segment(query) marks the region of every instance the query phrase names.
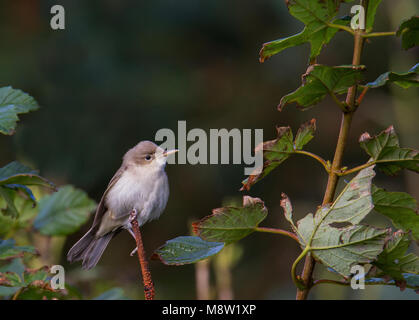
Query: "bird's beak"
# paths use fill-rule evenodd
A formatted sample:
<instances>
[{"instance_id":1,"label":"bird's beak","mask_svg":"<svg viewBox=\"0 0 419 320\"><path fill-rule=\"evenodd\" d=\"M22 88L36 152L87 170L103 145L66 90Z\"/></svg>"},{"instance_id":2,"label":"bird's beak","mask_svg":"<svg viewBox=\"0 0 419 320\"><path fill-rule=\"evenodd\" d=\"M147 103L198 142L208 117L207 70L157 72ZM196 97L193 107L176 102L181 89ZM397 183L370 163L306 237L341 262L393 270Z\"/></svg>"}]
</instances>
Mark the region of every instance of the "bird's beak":
<instances>
[{"instance_id":1,"label":"bird's beak","mask_svg":"<svg viewBox=\"0 0 419 320\"><path fill-rule=\"evenodd\" d=\"M172 150L164 151L162 155L165 157L170 156L168 155L173 154L179 151L178 149L174 149Z\"/></svg>"}]
</instances>

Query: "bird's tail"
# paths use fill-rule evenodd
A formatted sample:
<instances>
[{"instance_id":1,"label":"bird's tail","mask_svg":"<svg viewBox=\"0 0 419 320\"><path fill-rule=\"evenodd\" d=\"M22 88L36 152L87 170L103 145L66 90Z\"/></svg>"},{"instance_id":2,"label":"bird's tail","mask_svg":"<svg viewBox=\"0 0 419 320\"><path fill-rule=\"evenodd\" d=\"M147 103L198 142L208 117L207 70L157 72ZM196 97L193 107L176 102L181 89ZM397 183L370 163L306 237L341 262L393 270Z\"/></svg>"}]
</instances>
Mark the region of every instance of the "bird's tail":
<instances>
[{"instance_id":1,"label":"bird's tail","mask_svg":"<svg viewBox=\"0 0 419 320\"><path fill-rule=\"evenodd\" d=\"M94 267L98 262L104 251L112 238L114 234L111 232L101 237L96 238L95 232L92 227L69 251L67 255L68 262L72 262L81 260L83 261L82 265L83 269L90 269Z\"/></svg>"}]
</instances>

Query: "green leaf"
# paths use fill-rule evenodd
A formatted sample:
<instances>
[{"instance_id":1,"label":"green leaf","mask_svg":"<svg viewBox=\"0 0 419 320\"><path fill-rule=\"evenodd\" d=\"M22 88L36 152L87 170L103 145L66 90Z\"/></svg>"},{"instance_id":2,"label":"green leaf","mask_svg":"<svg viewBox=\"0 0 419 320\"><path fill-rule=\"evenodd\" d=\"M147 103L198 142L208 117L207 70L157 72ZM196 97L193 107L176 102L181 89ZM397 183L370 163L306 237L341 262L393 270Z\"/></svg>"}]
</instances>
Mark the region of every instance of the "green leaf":
<instances>
[{"instance_id":1,"label":"green leaf","mask_svg":"<svg viewBox=\"0 0 419 320\"><path fill-rule=\"evenodd\" d=\"M2 210L0 210L0 236L4 236L9 233L10 229L11 231L14 226L14 223L15 219L8 215L3 214Z\"/></svg>"},{"instance_id":2,"label":"green leaf","mask_svg":"<svg viewBox=\"0 0 419 320\"><path fill-rule=\"evenodd\" d=\"M58 300L71 299L67 295L62 292L54 290L48 287L48 282L41 282L35 283L38 285L32 285L26 288L19 294L18 299L21 300L54 300L52 299Z\"/></svg>"},{"instance_id":3,"label":"green leaf","mask_svg":"<svg viewBox=\"0 0 419 320\"><path fill-rule=\"evenodd\" d=\"M385 130L376 136L372 137L367 132L361 135L359 141L361 146L371 157L370 161L374 161L377 165L377 168L388 175L394 175L404 168L415 172L419 172L419 155L417 150L405 148L400 148L398 138L392 125L390 127Z\"/></svg>"},{"instance_id":4,"label":"green leaf","mask_svg":"<svg viewBox=\"0 0 419 320\"><path fill-rule=\"evenodd\" d=\"M94 298L92 299L95 300L127 300L129 299L125 296L124 291L122 288L113 288L109 290Z\"/></svg>"},{"instance_id":5,"label":"green leaf","mask_svg":"<svg viewBox=\"0 0 419 320\"><path fill-rule=\"evenodd\" d=\"M17 114L27 113L31 111L37 110L39 107L35 99L30 96L22 91L9 86L0 88L0 133L7 135L11 135L15 133L16 124L19 119Z\"/></svg>"},{"instance_id":6,"label":"green leaf","mask_svg":"<svg viewBox=\"0 0 419 320\"><path fill-rule=\"evenodd\" d=\"M364 264L372 262L382 252L386 235L389 231L363 225L358 225L371 210L373 206L371 196L371 181L375 174L371 166L359 172L347 185L342 192L333 203L322 206L318 209L315 215L309 214L297 223L297 234L299 238L301 246L310 250L315 258L345 277L351 276L351 266L358 264Z\"/></svg>"},{"instance_id":7,"label":"green leaf","mask_svg":"<svg viewBox=\"0 0 419 320\"><path fill-rule=\"evenodd\" d=\"M49 268L46 266L38 269L28 269L18 272L10 271L0 272L0 296L6 296L14 293L21 289L24 289L19 296L19 299L40 299L46 296L57 297L58 292L53 290L48 282ZM4 290L4 286L12 288L8 290Z\"/></svg>"},{"instance_id":8,"label":"green leaf","mask_svg":"<svg viewBox=\"0 0 419 320\"><path fill-rule=\"evenodd\" d=\"M23 256L24 253L37 254L37 252L34 247L30 246L15 246L15 242L13 239L3 240L0 239L0 260L7 260Z\"/></svg>"},{"instance_id":9,"label":"green leaf","mask_svg":"<svg viewBox=\"0 0 419 320\"><path fill-rule=\"evenodd\" d=\"M25 267L23 263L21 258L15 258L17 259L13 259L8 263L0 267L0 272L2 273L9 272L13 272L18 274L19 275L23 276L24 270L25 272Z\"/></svg>"},{"instance_id":10,"label":"green leaf","mask_svg":"<svg viewBox=\"0 0 419 320\"><path fill-rule=\"evenodd\" d=\"M313 138L316 127L316 122L314 118L312 120L305 122L299 129L294 140L293 134L290 127L277 127L277 138L273 140L267 141L256 147L255 152L263 152L263 156L265 160L262 171L251 175L249 177L242 181L243 186L240 190L249 190L256 183L262 179L283 162L288 159L291 155L300 150Z\"/></svg>"},{"instance_id":11,"label":"green leaf","mask_svg":"<svg viewBox=\"0 0 419 320\"><path fill-rule=\"evenodd\" d=\"M35 198L32 192L26 185L36 185L46 187L55 190L54 184L46 179L38 175L36 171L15 161L8 164L4 167L0 168L0 196L7 202L7 208L4 212L14 218L18 218L19 213L15 205L16 196L16 191L21 192L36 205Z\"/></svg>"},{"instance_id":12,"label":"green leaf","mask_svg":"<svg viewBox=\"0 0 419 320\"><path fill-rule=\"evenodd\" d=\"M399 286L401 291L406 287L410 288L414 290L415 290L417 294L419 290L419 276L414 274L412 274L404 273L403 276L404 280L402 281L389 280L388 277L383 278L375 277L369 277L365 279L365 284L376 285L378 284L383 285L395 285Z\"/></svg>"},{"instance_id":13,"label":"green leaf","mask_svg":"<svg viewBox=\"0 0 419 320\"><path fill-rule=\"evenodd\" d=\"M311 141L314 137L314 133L316 129L316 121L317 120L313 119L311 120L306 122L298 129L294 142L294 150L302 150L305 145Z\"/></svg>"},{"instance_id":14,"label":"green leaf","mask_svg":"<svg viewBox=\"0 0 419 320\"><path fill-rule=\"evenodd\" d=\"M19 213L15 205L14 200L15 193L11 190L0 185L0 196L5 200L7 204L7 209L6 207L5 212L13 218L17 218L19 215Z\"/></svg>"},{"instance_id":15,"label":"green leaf","mask_svg":"<svg viewBox=\"0 0 419 320\"><path fill-rule=\"evenodd\" d=\"M419 87L419 63L415 64L408 72L403 73L387 72L379 76L375 81L367 83L365 87L375 88L383 86L389 82L391 82L405 89L412 87Z\"/></svg>"},{"instance_id":16,"label":"green leaf","mask_svg":"<svg viewBox=\"0 0 419 320\"><path fill-rule=\"evenodd\" d=\"M212 256L218 253L224 247L224 243L220 242L205 241L199 237L193 236L181 236L165 242L165 244L155 251L152 257L154 259L160 259L165 265L181 265L194 263Z\"/></svg>"},{"instance_id":17,"label":"green leaf","mask_svg":"<svg viewBox=\"0 0 419 320\"><path fill-rule=\"evenodd\" d=\"M328 26L331 23L335 24L348 25L349 21L341 19L335 19L341 1L329 0L290 0L286 1L290 14L305 24L303 31L295 35L266 43L265 43L260 51L260 62L264 62L265 60L287 48L297 46L309 42L311 47L310 61L320 54L322 47L330 41L339 29Z\"/></svg>"},{"instance_id":18,"label":"green leaf","mask_svg":"<svg viewBox=\"0 0 419 320\"><path fill-rule=\"evenodd\" d=\"M373 264L381 270L382 274L379 276L388 275L395 280L400 281L405 281L403 274L406 273L419 275L419 257L411 253L406 255L410 242L408 235L402 232L396 232L387 243L382 253L379 255L377 260Z\"/></svg>"},{"instance_id":19,"label":"green leaf","mask_svg":"<svg viewBox=\"0 0 419 320\"><path fill-rule=\"evenodd\" d=\"M212 215L208 216L197 222L193 223L194 232L203 239L209 241L215 241L227 243L231 243L239 240L254 232L257 227L267 216L267 210L263 202L258 198L254 198L247 196L243 196L243 207L238 207L230 206L214 209Z\"/></svg>"},{"instance_id":20,"label":"green leaf","mask_svg":"<svg viewBox=\"0 0 419 320\"><path fill-rule=\"evenodd\" d=\"M312 106L324 99L327 94L336 97L336 95L346 93L348 88L358 83L362 78L362 70L364 70L364 66L338 66L332 67L321 65L312 65L303 76L302 86L293 92L283 97L278 105L278 109L281 111L287 104L295 102L298 106L304 110L311 106Z\"/></svg>"},{"instance_id":21,"label":"green leaf","mask_svg":"<svg viewBox=\"0 0 419 320\"><path fill-rule=\"evenodd\" d=\"M407 286L408 286L415 289L416 291L416 293L418 293L419 287L419 276L415 274L412 274L404 273L403 276L406 282Z\"/></svg>"},{"instance_id":22,"label":"green leaf","mask_svg":"<svg viewBox=\"0 0 419 320\"><path fill-rule=\"evenodd\" d=\"M23 274L23 282L25 287L32 286L39 286L50 285L47 283L47 279L49 275L49 267L45 266L38 269L32 270L27 269Z\"/></svg>"},{"instance_id":23,"label":"green leaf","mask_svg":"<svg viewBox=\"0 0 419 320\"><path fill-rule=\"evenodd\" d=\"M372 195L375 210L392 220L394 226L406 232L411 231L412 235L415 240L419 240L419 215L417 212L417 204L415 199L408 194L403 192L388 192L383 189L372 186Z\"/></svg>"},{"instance_id":24,"label":"green leaf","mask_svg":"<svg viewBox=\"0 0 419 320\"><path fill-rule=\"evenodd\" d=\"M418 16L414 16L409 19L404 21L403 21L398 30L396 34L397 36L401 36L402 40L402 45L403 49L407 50L419 44L419 18Z\"/></svg>"},{"instance_id":25,"label":"green leaf","mask_svg":"<svg viewBox=\"0 0 419 320\"><path fill-rule=\"evenodd\" d=\"M34 226L41 234L52 236L60 236L72 234L80 228L88 219L90 214L96 207L96 203L88 197L85 192L69 185L63 187L56 193L43 197L39 202L39 213L35 219Z\"/></svg>"},{"instance_id":26,"label":"green leaf","mask_svg":"<svg viewBox=\"0 0 419 320\"><path fill-rule=\"evenodd\" d=\"M12 287L22 287L25 285L24 284L21 278L17 273L13 272L6 272L4 273L0 273L0 279L2 279L2 285L4 285Z\"/></svg>"},{"instance_id":27,"label":"green leaf","mask_svg":"<svg viewBox=\"0 0 419 320\"><path fill-rule=\"evenodd\" d=\"M374 22L377 9L382 0L369 0L368 3L368 5L366 13L366 32L370 32L372 30Z\"/></svg>"},{"instance_id":28,"label":"green leaf","mask_svg":"<svg viewBox=\"0 0 419 320\"><path fill-rule=\"evenodd\" d=\"M31 201L32 201L33 206L36 206L36 199L31 189L30 189L24 185L18 184L6 184L8 185L4 185L4 188L10 189L16 191L20 191L27 196L27 198Z\"/></svg>"},{"instance_id":29,"label":"green leaf","mask_svg":"<svg viewBox=\"0 0 419 320\"><path fill-rule=\"evenodd\" d=\"M20 290L20 287L16 287L2 286L0 284L0 297L6 297L14 295L16 292Z\"/></svg>"},{"instance_id":30,"label":"green leaf","mask_svg":"<svg viewBox=\"0 0 419 320\"><path fill-rule=\"evenodd\" d=\"M55 190L54 184L46 179L38 175L38 172L16 161L14 161L1 168L0 169L0 186L9 185L37 185L50 188Z\"/></svg>"},{"instance_id":31,"label":"green leaf","mask_svg":"<svg viewBox=\"0 0 419 320\"><path fill-rule=\"evenodd\" d=\"M17 218L13 216L7 203L4 198L0 195L0 238L8 235L12 232L20 229L31 228L32 222L34 218L38 212L38 209L34 207L33 201L28 199L25 197L19 197L11 193L15 193L14 191L9 189L5 189L13 198L13 203L15 207L19 209L19 215Z\"/></svg>"}]
</instances>

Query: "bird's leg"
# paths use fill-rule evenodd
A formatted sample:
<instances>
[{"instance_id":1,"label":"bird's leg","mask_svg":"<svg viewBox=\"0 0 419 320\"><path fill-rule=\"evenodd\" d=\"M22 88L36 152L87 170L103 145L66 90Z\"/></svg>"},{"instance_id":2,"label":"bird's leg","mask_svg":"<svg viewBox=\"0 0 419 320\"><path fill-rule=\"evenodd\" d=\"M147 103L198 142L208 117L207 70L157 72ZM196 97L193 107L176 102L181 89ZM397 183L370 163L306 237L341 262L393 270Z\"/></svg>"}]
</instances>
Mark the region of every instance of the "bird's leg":
<instances>
[{"instance_id":1,"label":"bird's leg","mask_svg":"<svg viewBox=\"0 0 419 320\"><path fill-rule=\"evenodd\" d=\"M135 235L131 228L126 229L128 230L128 231L134 239L136 241ZM139 247L135 247L130 254L130 256L132 256L137 252L138 248Z\"/></svg>"},{"instance_id":2,"label":"bird's leg","mask_svg":"<svg viewBox=\"0 0 419 320\"><path fill-rule=\"evenodd\" d=\"M138 214L136 209L134 207L130 214L129 221L130 224L136 219ZM136 238L134 233L132 229L131 228L127 228L128 231L134 239L136 242ZM137 252L138 248L139 247L136 247L131 251L130 256L132 256Z\"/></svg>"},{"instance_id":3,"label":"bird's leg","mask_svg":"<svg viewBox=\"0 0 419 320\"><path fill-rule=\"evenodd\" d=\"M136 219L138 214L137 210L134 208L133 208L130 214L129 221L130 223Z\"/></svg>"}]
</instances>

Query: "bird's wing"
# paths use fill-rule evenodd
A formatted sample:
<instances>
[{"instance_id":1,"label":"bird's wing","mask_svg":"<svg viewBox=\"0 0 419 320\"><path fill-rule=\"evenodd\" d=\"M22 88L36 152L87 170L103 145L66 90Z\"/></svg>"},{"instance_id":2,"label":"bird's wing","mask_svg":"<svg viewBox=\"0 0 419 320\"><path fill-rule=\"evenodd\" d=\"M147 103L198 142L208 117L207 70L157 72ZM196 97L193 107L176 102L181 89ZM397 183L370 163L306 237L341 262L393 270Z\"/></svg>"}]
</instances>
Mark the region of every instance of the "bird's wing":
<instances>
[{"instance_id":1,"label":"bird's wing","mask_svg":"<svg viewBox=\"0 0 419 320\"><path fill-rule=\"evenodd\" d=\"M96 210L95 216L93 224L93 227L97 227L101 224L101 220L104 214L106 213L107 209L105 201L106 196L108 192L114 185L119 179L122 175L122 174L125 170L126 169L122 167L118 169L118 170L112 178L109 183L102 197Z\"/></svg>"}]
</instances>

